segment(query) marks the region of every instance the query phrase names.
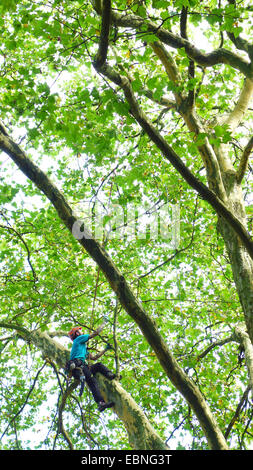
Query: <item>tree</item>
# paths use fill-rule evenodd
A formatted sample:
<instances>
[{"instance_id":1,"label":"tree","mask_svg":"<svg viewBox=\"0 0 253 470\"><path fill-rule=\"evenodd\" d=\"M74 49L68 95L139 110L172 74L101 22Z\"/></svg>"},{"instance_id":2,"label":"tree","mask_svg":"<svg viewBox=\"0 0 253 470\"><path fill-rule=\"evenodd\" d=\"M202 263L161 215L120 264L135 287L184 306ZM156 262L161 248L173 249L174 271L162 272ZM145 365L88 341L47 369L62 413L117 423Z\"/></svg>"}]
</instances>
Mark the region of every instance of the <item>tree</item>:
<instances>
[{"instance_id":1,"label":"tree","mask_svg":"<svg viewBox=\"0 0 253 470\"><path fill-rule=\"evenodd\" d=\"M127 436L122 439L122 424L134 448L166 448L177 431L178 448L215 449L246 448L252 436L252 411L250 407L253 375L252 363L253 317L252 264L253 246L250 234L250 175L249 157L253 146L250 102L252 95L252 46L248 40L252 10L247 1L192 1L100 2L34 2L16 1L2 5L4 36L2 48L2 123L0 129L0 148L14 163L3 161L6 165L1 185L1 230L2 304L0 325L5 332L2 341L2 420L7 423L2 438L6 448L30 445L21 441L18 431L35 427L37 407L47 400L52 379L52 390L60 392L56 415L51 409L51 428L42 445L76 448L84 445L102 448L128 448ZM122 385L112 385L98 377L106 397L114 397L119 420L109 418L106 424L110 437L104 432L91 402L84 410L73 391L76 385L66 390L61 369L67 354L65 347L52 339L53 335L66 335L73 322L92 330L107 311L107 334L100 340L113 342L113 353L106 357L122 374ZM177 235L170 244L160 216L162 209L180 200L180 246ZM125 387L131 394L131 406L125 414L120 411L126 398ZM17 182L15 170L18 166L26 180ZM166 224L179 227L167 212ZM63 412L70 416L68 430L63 418ZM148 221L144 237L139 225ZM89 202L90 212L84 212L85 202ZM82 412L77 417L73 402ZM77 426L78 420L82 422L81 434ZM24 368L24 356L30 358ZM44 364L38 352L43 351Z\"/></svg>"}]
</instances>

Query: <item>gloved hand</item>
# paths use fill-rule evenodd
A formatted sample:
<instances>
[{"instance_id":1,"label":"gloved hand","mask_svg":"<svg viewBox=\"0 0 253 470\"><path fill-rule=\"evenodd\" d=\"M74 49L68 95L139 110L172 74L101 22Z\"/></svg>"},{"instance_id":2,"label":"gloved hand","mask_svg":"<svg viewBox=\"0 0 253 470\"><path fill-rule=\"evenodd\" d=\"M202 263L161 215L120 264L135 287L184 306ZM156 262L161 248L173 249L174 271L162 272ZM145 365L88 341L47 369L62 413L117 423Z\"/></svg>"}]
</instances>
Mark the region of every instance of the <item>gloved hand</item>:
<instances>
[{"instance_id":1,"label":"gloved hand","mask_svg":"<svg viewBox=\"0 0 253 470\"><path fill-rule=\"evenodd\" d=\"M98 334L101 333L104 328L105 324L104 326L104 322L100 327L98 327L96 331L97 331Z\"/></svg>"}]
</instances>

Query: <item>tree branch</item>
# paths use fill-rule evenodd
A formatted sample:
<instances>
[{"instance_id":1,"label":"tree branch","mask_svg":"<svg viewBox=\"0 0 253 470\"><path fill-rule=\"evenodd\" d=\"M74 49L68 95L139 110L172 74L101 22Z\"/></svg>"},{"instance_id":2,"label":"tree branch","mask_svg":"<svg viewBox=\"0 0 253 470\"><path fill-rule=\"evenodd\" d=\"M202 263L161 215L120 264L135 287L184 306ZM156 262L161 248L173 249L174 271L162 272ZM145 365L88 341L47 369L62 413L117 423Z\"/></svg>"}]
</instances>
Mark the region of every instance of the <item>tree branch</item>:
<instances>
[{"instance_id":1,"label":"tree branch","mask_svg":"<svg viewBox=\"0 0 253 470\"><path fill-rule=\"evenodd\" d=\"M107 56L109 41L110 26L111 18L111 0L103 0L103 8L102 21L100 37L98 51L94 62L94 66L99 68L100 67L105 63Z\"/></svg>"},{"instance_id":2,"label":"tree branch","mask_svg":"<svg viewBox=\"0 0 253 470\"><path fill-rule=\"evenodd\" d=\"M240 35L236 37L235 36L232 32L228 32L229 31L226 32L229 38L233 43L236 47L237 49L245 51L248 55L251 61L253 60L253 45L248 42L247 40L243 39Z\"/></svg>"},{"instance_id":3,"label":"tree branch","mask_svg":"<svg viewBox=\"0 0 253 470\"><path fill-rule=\"evenodd\" d=\"M169 78L173 83L175 87L174 95L176 100L178 111L183 118L189 130L195 133L196 137L201 133L205 134L205 130L201 124L193 108L192 96L189 93L186 97L180 92L176 90L181 83L181 78L172 56L168 52L162 43L157 41L150 44L155 53L164 66L167 74ZM224 201L226 200L226 195L222 179L220 166L215 153L207 138L205 138L203 143L197 146L206 168L210 189L213 189L216 194Z\"/></svg>"},{"instance_id":4,"label":"tree branch","mask_svg":"<svg viewBox=\"0 0 253 470\"><path fill-rule=\"evenodd\" d=\"M245 356L246 363L248 371L249 381L252 393L252 397L253 395L253 346L247 333L242 327L238 326L235 329L235 334L238 340L243 348Z\"/></svg>"},{"instance_id":5,"label":"tree branch","mask_svg":"<svg viewBox=\"0 0 253 470\"><path fill-rule=\"evenodd\" d=\"M240 162L237 172L236 177L238 184L239 184L242 182L243 178L246 173L248 166L249 158L253 148L253 135L244 149Z\"/></svg>"},{"instance_id":6,"label":"tree branch","mask_svg":"<svg viewBox=\"0 0 253 470\"><path fill-rule=\"evenodd\" d=\"M115 405L113 409L125 426L129 436L129 440L135 449L162 450L168 450L168 447L153 428L142 410L130 395L121 386L117 380L112 381L107 379L102 375L98 373L96 376L103 396L109 401L113 401ZM33 389L39 373L49 362L56 372L55 362L59 368L64 368L66 362L69 358L69 350L65 347L51 339L49 334L40 332L39 330L32 332L22 329L26 332L25 341L31 340L42 352L47 359L37 375L33 385L22 408L12 420L12 422L23 409ZM79 385L79 381L74 381L67 390L63 392L61 401L59 405L58 414L59 419L57 436L61 433L72 451L73 445L63 425L63 414L67 399L70 393ZM9 328L7 323L0 323L0 327ZM223 437L224 444L222 448L226 450L226 444ZM9 326L14 329L14 324ZM203 398L199 392L200 397L204 402ZM213 432L217 432L216 428Z\"/></svg>"},{"instance_id":7,"label":"tree branch","mask_svg":"<svg viewBox=\"0 0 253 470\"><path fill-rule=\"evenodd\" d=\"M176 90L182 82L181 77L176 66L175 62L173 58L165 48L159 40L149 44L163 65L170 81L172 82L175 88L174 94L178 108L182 105L183 97L181 93Z\"/></svg>"},{"instance_id":8,"label":"tree branch","mask_svg":"<svg viewBox=\"0 0 253 470\"><path fill-rule=\"evenodd\" d=\"M249 234L241 222L232 213L215 193L195 177L179 157L160 134L141 109L133 93L130 82L126 77L122 77L109 66L104 63L97 71L103 74L117 85L121 87L124 92L127 101L130 107L130 111L137 121L153 142L161 151L165 157L174 167L194 190L198 192L202 199L206 200L214 209L218 215L222 217L226 220L236 233L252 259L253 259L253 242Z\"/></svg>"},{"instance_id":9,"label":"tree branch","mask_svg":"<svg viewBox=\"0 0 253 470\"><path fill-rule=\"evenodd\" d=\"M237 128L241 121L244 115L248 108L251 99L253 94L253 81L247 78L244 82L239 98L234 108L226 118L227 119L221 119L221 123L226 125L230 128L228 129L232 132Z\"/></svg>"},{"instance_id":10,"label":"tree branch","mask_svg":"<svg viewBox=\"0 0 253 470\"><path fill-rule=\"evenodd\" d=\"M203 359L209 352L217 347L222 346L232 341L235 341L235 339L234 335L231 336L223 340L218 341L211 344L210 346L197 356L198 360Z\"/></svg>"},{"instance_id":11,"label":"tree branch","mask_svg":"<svg viewBox=\"0 0 253 470\"><path fill-rule=\"evenodd\" d=\"M242 398L241 398L237 407L234 415L225 432L225 434L226 440L229 436L230 432L236 421L239 418L241 410L243 407L245 403L248 398L248 395L250 391L250 385L249 385L244 392Z\"/></svg>"},{"instance_id":12,"label":"tree branch","mask_svg":"<svg viewBox=\"0 0 253 470\"><path fill-rule=\"evenodd\" d=\"M177 109L177 105L176 102L165 97L160 97L159 99L155 98L151 90L144 88L140 90L137 92L141 95L145 96L152 101L169 110L170 109Z\"/></svg>"},{"instance_id":13,"label":"tree branch","mask_svg":"<svg viewBox=\"0 0 253 470\"><path fill-rule=\"evenodd\" d=\"M96 377L99 384L100 390L106 401L111 400L115 402L115 412L124 424L128 434L130 445L135 449L143 450L147 449L158 450L169 450L169 448L155 432L141 408L137 405L133 399L122 387L118 381L109 381L104 376L97 372Z\"/></svg>"},{"instance_id":14,"label":"tree branch","mask_svg":"<svg viewBox=\"0 0 253 470\"><path fill-rule=\"evenodd\" d=\"M62 434L68 445L70 450L74 450L74 447L72 442L67 432L64 427L63 420L63 412L66 405L66 402L68 397L79 384L78 381L75 381L63 392L61 401L59 406L58 413L58 426L57 437L59 433Z\"/></svg>"},{"instance_id":15,"label":"tree branch","mask_svg":"<svg viewBox=\"0 0 253 470\"><path fill-rule=\"evenodd\" d=\"M209 67L221 63L226 64L240 71L243 75L252 79L253 77L253 73L250 62L239 56L231 51L221 48L220 48L209 53L203 53L192 44L188 40L170 32L151 21L132 14L124 15L112 11L111 19L115 25L133 29L139 32L139 34L144 36L151 33L155 35L162 42L173 48L177 49L184 48L188 56L198 64L204 67Z\"/></svg>"},{"instance_id":16,"label":"tree branch","mask_svg":"<svg viewBox=\"0 0 253 470\"><path fill-rule=\"evenodd\" d=\"M183 6L180 17L180 31L182 38L188 40L187 29L187 25L188 7ZM194 89L190 89L188 94L187 103L188 101L188 106L192 109L194 105L195 99L195 91ZM194 78L195 74L195 65L193 60L191 58L189 65L188 71L189 79Z\"/></svg>"},{"instance_id":17,"label":"tree branch","mask_svg":"<svg viewBox=\"0 0 253 470\"><path fill-rule=\"evenodd\" d=\"M9 427L12 423L22 412L28 402L30 396L35 386L40 373L42 372L47 363L45 361L43 365L41 368L40 368L36 375L32 385L29 391L23 404L19 410L11 420L2 434L0 438L0 442L1 441L7 431Z\"/></svg>"},{"instance_id":18,"label":"tree branch","mask_svg":"<svg viewBox=\"0 0 253 470\"><path fill-rule=\"evenodd\" d=\"M10 226L6 226L0 225L0 228L2 228L10 232L12 232L20 239L24 246L26 250L27 254L27 261L31 269L33 276L33 280L34 284L35 284L37 280L37 276L33 267L31 260L31 254L28 245L22 235L18 232L12 227Z\"/></svg>"}]
</instances>

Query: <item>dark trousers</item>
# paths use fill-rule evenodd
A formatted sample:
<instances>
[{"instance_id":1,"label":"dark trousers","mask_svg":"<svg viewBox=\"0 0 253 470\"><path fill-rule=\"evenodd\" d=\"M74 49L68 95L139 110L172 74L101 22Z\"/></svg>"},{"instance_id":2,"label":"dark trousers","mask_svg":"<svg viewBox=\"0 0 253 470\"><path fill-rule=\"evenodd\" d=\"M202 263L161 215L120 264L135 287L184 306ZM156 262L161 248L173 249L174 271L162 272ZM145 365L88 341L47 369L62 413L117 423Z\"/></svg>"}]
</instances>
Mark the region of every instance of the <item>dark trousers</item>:
<instances>
[{"instance_id":1,"label":"dark trousers","mask_svg":"<svg viewBox=\"0 0 253 470\"><path fill-rule=\"evenodd\" d=\"M98 403L104 400L99 389L97 382L94 376L92 375L98 372L102 373L105 377L110 378L111 374L111 371L105 366L101 363L100 362L93 364L89 367L87 364L80 360L75 360L75 362L80 362L76 365L82 369L86 381L88 386L92 393L94 399L96 403ZM81 371L77 369L74 369L73 374L74 378L79 379L80 379L80 377Z\"/></svg>"}]
</instances>

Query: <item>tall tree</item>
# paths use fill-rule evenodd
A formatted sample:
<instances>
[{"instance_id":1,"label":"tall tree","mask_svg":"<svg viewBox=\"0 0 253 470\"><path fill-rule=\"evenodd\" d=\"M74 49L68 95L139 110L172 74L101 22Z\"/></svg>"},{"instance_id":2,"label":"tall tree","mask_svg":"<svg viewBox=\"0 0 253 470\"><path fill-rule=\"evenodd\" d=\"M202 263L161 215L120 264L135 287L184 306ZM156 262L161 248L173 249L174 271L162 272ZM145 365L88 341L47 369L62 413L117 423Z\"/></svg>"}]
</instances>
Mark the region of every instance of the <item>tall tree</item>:
<instances>
[{"instance_id":1,"label":"tall tree","mask_svg":"<svg viewBox=\"0 0 253 470\"><path fill-rule=\"evenodd\" d=\"M55 446L60 433L64 439L60 445L78 448L85 439L87 446L128 447L127 440L120 443L122 421L132 445L137 448L165 448L178 429L183 437L176 442L179 447L222 449L247 447L252 431L252 412L249 406L252 387L253 296L252 273L253 245L250 235L250 174L249 157L253 146L250 103L252 95L252 46L248 39L252 10L247 1L210 1L203 5L200 1L90 2L29 2L23 0L1 5L4 14L1 24L3 30L0 147L28 179L16 182L11 163L3 158L1 229L2 304L1 327L17 333L3 338L3 371L7 358L16 358L15 347L24 355L29 347L37 373L34 382L18 359L2 380L3 420L7 422L2 438L5 446L22 446L18 430L34 427L37 403L43 403L49 391L46 386L35 395L35 383L40 376L47 382L48 366L57 375L53 387L60 387L61 400L57 405L58 426L54 417L51 427L57 429L53 444L47 436L43 445ZM114 352L110 359L123 374L122 383L134 395L131 410L122 413L123 401L129 402L123 387L100 382L105 394L115 399L118 430L108 421L112 436L109 444L96 418L92 427L81 410L83 429L78 436L72 393L64 391L60 369L66 356L65 347L49 339L54 334L65 335L74 321L92 330L104 314L105 309L109 319L107 335L101 340L114 342ZM181 243L171 244L164 234L159 216L168 203L180 203ZM25 390L13 405L6 380L15 380L14 391ZM67 431L63 421L63 411L67 407L71 418ZM41 366L36 349L42 350L47 362ZM143 237L139 224L150 222ZM167 215L166 224L179 225ZM88 213L83 210L88 200L91 209ZM147 410L149 422L138 408ZM31 406L29 418L22 411Z\"/></svg>"}]
</instances>

